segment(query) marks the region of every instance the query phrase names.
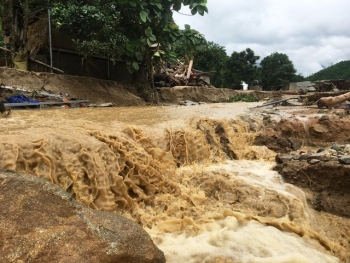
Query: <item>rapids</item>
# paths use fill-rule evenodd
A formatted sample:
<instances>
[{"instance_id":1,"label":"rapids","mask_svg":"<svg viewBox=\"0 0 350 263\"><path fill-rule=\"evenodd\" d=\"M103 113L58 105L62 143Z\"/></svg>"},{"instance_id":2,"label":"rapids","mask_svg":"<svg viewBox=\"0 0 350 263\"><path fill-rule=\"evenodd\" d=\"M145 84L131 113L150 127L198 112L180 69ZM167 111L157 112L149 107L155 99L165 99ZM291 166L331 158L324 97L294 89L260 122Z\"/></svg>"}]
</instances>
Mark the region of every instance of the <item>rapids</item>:
<instances>
[{"instance_id":1,"label":"rapids","mask_svg":"<svg viewBox=\"0 0 350 263\"><path fill-rule=\"evenodd\" d=\"M61 186L80 202L95 209L120 213L143 226L157 245L165 254L168 262L344 262L348 262L350 230L343 227L349 225L347 219L317 212L307 205L306 193L293 185L284 183L280 175L272 170L275 153L266 148L252 145L255 137L263 127L258 115L246 108L257 104L236 103L232 104L208 104L185 107L181 106L153 107L55 109L25 110L14 110L8 118L0 118L0 168L13 170L19 173L38 176Z\"/></svg>"}]
</instances>

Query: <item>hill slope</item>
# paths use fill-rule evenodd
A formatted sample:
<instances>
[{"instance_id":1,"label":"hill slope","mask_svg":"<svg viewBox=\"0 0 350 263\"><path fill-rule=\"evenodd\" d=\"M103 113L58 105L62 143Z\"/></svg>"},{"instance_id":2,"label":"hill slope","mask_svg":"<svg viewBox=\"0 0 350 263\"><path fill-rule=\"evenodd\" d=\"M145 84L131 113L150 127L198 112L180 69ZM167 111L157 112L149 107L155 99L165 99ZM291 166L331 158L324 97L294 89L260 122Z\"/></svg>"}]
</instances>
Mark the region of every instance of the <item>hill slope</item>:
<instances>
[{"instance_id":1,"label":"hill slope","mask_svg":"<svg viewBox=\"0 0 350 263\"><path fill-rule=\"evenodd\" d=\"M307 77L306 79L310 81L324 80L335 79L339 79L350 80L350 60L346 61L342 61L329 67L319 71Z\"/></svg>"}]
</instances>

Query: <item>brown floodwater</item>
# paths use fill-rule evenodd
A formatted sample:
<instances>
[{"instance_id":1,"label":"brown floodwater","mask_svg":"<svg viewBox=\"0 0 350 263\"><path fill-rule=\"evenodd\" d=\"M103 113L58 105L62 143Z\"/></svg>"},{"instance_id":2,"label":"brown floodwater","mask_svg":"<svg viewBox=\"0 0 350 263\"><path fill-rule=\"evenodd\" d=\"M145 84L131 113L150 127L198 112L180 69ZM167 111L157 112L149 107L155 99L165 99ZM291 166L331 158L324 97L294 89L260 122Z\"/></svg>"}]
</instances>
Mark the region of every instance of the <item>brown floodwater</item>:
<instances>
[{"instance_id":1,"label":"brown floodwater","mask_svg":"<svg viewBox=\"0 0 350 263\"><path fill-rule=\"evenodd\" d=\"M254 130L238 116L247 113L254 119L258 113L250 108L260 104L254 103L235 103L231 104L206 104L190 106L168 106L113 108L83 108L67 109L63 108L16 110L7 118L0 118L0 168L13 170L19 173L38 176L59 185L69 192L80 202L95 209L120 213L144 227L159 248L164 251L168 262L348 262L350 229L343 229L349 225L349 219L316 212L307 205L307 196L301 189L283 182L281 176L272 170L275 153L266 148L251 145L259 129Z\"/></svg>"}]
</instances>

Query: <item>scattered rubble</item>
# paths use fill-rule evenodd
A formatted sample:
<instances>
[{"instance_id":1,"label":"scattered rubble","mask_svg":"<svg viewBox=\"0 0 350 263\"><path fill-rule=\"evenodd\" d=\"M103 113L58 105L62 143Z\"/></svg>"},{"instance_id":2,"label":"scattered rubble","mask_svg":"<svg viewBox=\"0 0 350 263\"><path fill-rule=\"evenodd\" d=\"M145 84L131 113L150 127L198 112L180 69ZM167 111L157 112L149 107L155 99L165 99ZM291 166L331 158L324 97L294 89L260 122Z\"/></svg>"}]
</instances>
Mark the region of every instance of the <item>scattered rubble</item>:
<instances>
[{"instance_id":1,"label":"scattered rubble","mask_svg":"<svg viewBox=\"0 0 350 263\"><path fill-rule=\"evenodd\" d=\"M51 106L59 106L57 105L68 107L86 107L89 100L81 100L76 98L72 98L68 99L69 94L59 95L50 93L46 91L31 90L0 84L0 94L5 89L6 95L4 101L0 101L4 107L4 111L0 111L2 114L7 109L7 115L9 115L11 108L18 107L32 107L39 108Z\"/></svg>"}]
</instances>

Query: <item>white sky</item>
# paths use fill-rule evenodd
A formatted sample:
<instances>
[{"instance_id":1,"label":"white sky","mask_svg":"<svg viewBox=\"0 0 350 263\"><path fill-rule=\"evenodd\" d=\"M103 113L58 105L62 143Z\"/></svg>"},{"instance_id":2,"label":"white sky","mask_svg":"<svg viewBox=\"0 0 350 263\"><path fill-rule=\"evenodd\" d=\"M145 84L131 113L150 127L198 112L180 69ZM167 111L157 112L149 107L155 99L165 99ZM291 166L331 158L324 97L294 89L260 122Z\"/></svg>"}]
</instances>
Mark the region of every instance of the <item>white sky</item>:
<instances>
[{"instance_id":1,"label":"white sky","mask_svg":"<svg viewBox=\"0 0 350 263\"><path fill-rule=\"evenodd\" d=\"M350 60L350 0L207 0L209 12L202 17L198 14L194 16L187 16L174 13L175 22L183 29L185 24L189 24L192 28L197 30L204 35L207 41L211 41L225 47L228 57L235 51L239 52L249 47L262 59L274 52L287 54L299 74L305 77L335 63L345 60ZM183 8L180 12L189 14L188 8Z\"/></svg>"}]
</instances>

